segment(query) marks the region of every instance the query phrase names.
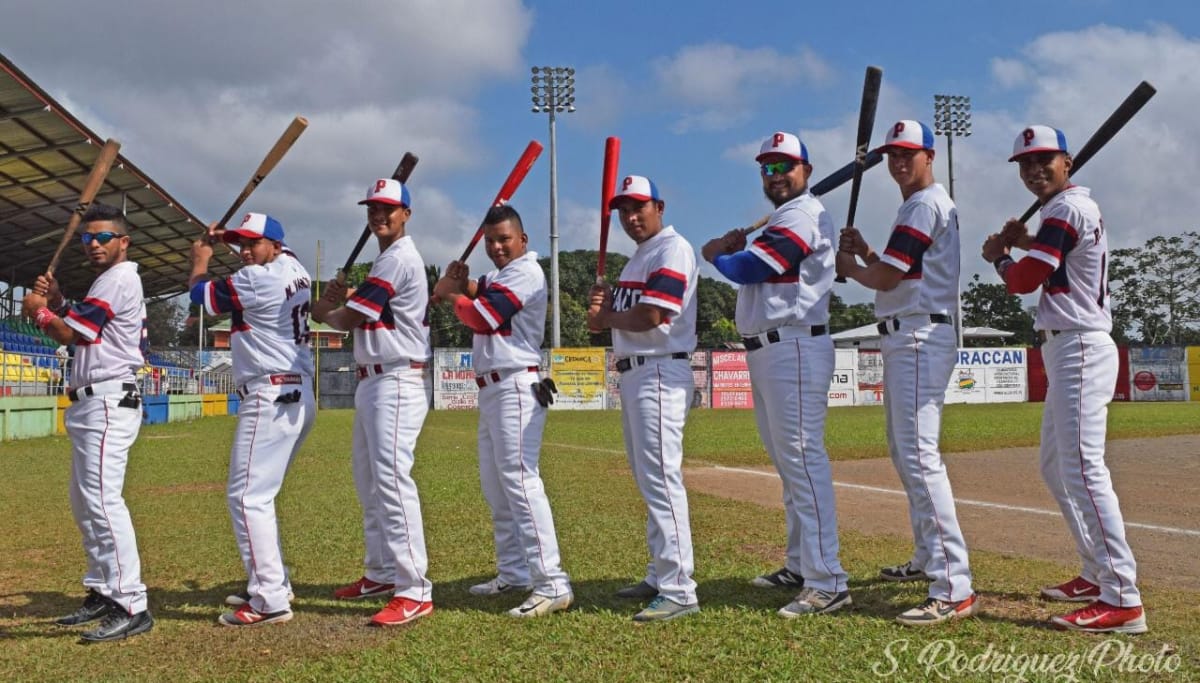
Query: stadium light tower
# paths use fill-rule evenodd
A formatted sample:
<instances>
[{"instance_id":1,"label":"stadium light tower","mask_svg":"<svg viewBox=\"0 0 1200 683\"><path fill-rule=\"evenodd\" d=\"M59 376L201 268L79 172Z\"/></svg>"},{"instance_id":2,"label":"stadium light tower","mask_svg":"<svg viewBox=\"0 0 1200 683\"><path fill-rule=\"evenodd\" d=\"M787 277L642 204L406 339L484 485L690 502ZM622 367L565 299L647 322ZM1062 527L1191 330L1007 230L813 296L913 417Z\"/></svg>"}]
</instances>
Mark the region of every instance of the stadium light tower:
<instances>
[{"instance_id":1,"label":"stadium light tower","mask_svg":"<svg viewBox=\"0 0 1200 683\"><path fill-rule=\"evenodd\" d=\"M948 190L951 199L954 200L954 181L952 143L955 136L968 137L971 133L971 105L970 96L934 94L934 114L935 134L947 136L947 146ZM960 287L956 325L959 348L964 346L961 295Z\"/></svg>"},{"instance_id":2,"label":"stadium light tower","mask_svg":"<svg viewBox=\"0 0 1200 683\"><path fill-rule=\"evenodd\" d=\"M552 311L552 347L561 346L560 321L560 290L558 252L557 197L556 130L555 123L557 113L574 112L575 70L570 67L535 67L531 69L532 113L547 113L549 117L550 183L550 228Z\"/></svg>"}]
</instances>

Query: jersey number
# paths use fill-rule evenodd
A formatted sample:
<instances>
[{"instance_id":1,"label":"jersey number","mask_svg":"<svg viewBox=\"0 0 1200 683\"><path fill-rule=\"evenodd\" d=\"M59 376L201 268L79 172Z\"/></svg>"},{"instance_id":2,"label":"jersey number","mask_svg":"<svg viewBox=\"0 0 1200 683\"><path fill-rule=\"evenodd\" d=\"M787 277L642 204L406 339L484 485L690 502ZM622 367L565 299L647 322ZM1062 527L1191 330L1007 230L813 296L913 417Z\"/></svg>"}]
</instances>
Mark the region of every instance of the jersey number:
<instances>
[{"instance_id":1,"label":"jersey number","mask_svg":"<svg viewBox=\"0 0 1200 683\"><path fill-rule=\"evenodd\" d=\"M310 332L308 324L308 316L310 309L310 303L306 301L302 304L293 307L291 313L294 340L297 345L308 343L310 336Z\"/></svg>"}]
</instances>

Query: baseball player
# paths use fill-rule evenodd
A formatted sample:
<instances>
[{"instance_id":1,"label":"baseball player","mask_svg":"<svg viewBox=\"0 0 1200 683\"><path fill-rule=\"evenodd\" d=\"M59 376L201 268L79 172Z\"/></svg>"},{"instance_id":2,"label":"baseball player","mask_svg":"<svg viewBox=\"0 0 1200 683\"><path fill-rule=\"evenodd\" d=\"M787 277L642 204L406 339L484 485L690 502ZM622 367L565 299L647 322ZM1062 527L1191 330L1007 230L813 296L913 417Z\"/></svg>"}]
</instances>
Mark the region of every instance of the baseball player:
<instances>
[{"instance_id":1,"label":"baseball player","mask_svg":"<svg viewBox=\"0 0 1200 683\"><path fill-rule=\"evenodd\" d=\"M782 569L753 579L755 586L803 588L778 614L787 618L831 612L851 604L847 575L840 563L832 474L824 442L824 428L835 355L828 329L828 307L834 274L833 223L821 203L808 192L807 183L812 170L806 148L796 135L778 131L763 141L758 157L764 194L776 206L764 232L747 247L745 234L738 228L705 244L701 254L729 279L739 285L735 322L746 348L759 435L783 482L788 556Z\"/></svg>"},{"instance_id":2,"label":"baseball player","mask_svg":"<svg viewBox=\"0 0 1200 683\"><path fill-rule=\"evenodd\" d=\"M365 281L347 301L347 287L333 280L313 308L313 319L341 330L352 330L359 383L356 391L353 445L353 474L364 517L365 573L359 580L333 591L337 599L356 599L380 595L393 595L388 605L371 618L370 625L393 626L408 623L433 612L432 584L426 575L428 564L418 492L411 475L416 442L428 410L433 383L427 368L431 351L425 315L429 296L424 264L405 226L412 213L409 189L391 178L374 181L361 204L366 205L369 225L381 249Z\"/></svg>"},{"instance_id":3,"label":"baseball player","mask_svg":"<svg viewBox=\"0 0 1200 683\"><path fill-rule=\"evenodd\" d=\"M69 488L72 512L82 537L88 567L82 581L88 593L80 609L57 620L59 625L77 625L101 619L99 625L80 634L85 641L113 641L144 633L154 626L147 605L146 585L142 584L140 562L132 520L122 493L129 453L142 423L141 400L135 381L136 371L144 366L146 309L137 264L127 259L130 229L120 209L95 202L82 217L81 239L85 255L98 275L83 300L66 310L56 281L49 275L38 276L34 289L23 298L23 311L44 332L63 345L76 345L64 422L73 447Z\"/></svg>"},{"instance_id":4,"label":"baseball player","mask_svg":"<svg viewBox=\"0 0 1200 683\"><path fill-rule=\"evenodd\" d=\"M662 226L665 204L651 180L641 176L626 176L608 208L617 210L625 233L638 244L634 254L621 273L617 289L601 283L592 287L587 319L590 330L611 329L620 385L623 431L629 465L648 509L647 540L651 557L644 581L617 591L619 597L649 599L650 603L632 618L639 622L665 621L698 612L687 495L682 481L683 430L694 386L689 358L696 345L696 303L697 271L693 247L670 226Z\"/></svg>"},{"instance_id":5,"label":"baseball player","mask_svg":"<svg viewBox=\"0 0 1200 683\"><path fill-rule=\"evenodd\" d=\"M992 262L1010 293L1027 294L1041 287L1035 326L1040 332L1048 382L1042 425L1040 456L1042 477L1057 502L1073 536L1083 566L1080 575L1060 585L1042 588L1041 593L1046 599L1089 603L1084 607L1051 620L1057 628L1095 632L1142 633L1148 631L1136 578L1136 563L1126 538L1122 514L1105 460L1106 416L1118 370L1118 351L1110 335L1112 321L1107 274L1107 238L1100 212L1088 189L1070 184L1072 161L1063 132L1042 124L1026 128L1015 140L1010 162L1017 161L1022 182L1042 202L1040 228L1032 238L1021 221L1008 220L1000 234L991 235L984 244L983 257ZM1012 245L1028 251L1027 256L1016 263L1008 253Z\"/></svg>"},{"instance_id":6,"label":"baseball player","mask_svg":"<svg viewBox=\"0 0 1200 683\"><path fill-rule=\"evenodd\" d=\"M918 627L973 615L979 606L973 589L966 545L958 523L951 487L938 447L945 393L955 362L957 343L952 314L957 308L960 251L957 211L953 201L933 177L934 137L928 126L912 119L894 123L878 151L886 153L889 172L899 186L903 200L883 254L874 253L854 226L847 226L840 235L837 272L877 291L875 303L884 367L884 396L889 452L908 497L915 549L913 558L905 564L880 570L882 578L890 580L932 579L926 602L897 616L899 623ZM854 255L861 256L867 265L859 266Z\"/></svg>"},{"instance_id":7,"label":"baseball player","mask_svg":"<svg viewBox=\"0 0 1200 683\"><path fill-rule=\"evenodd\" d=\"M434 297L452 306L457 317L474 332L472 357L479 391L478 453L482 489L492 511L498 570L498 577L470 588L472 595L494 595L533 588L530 597L507 613L515 617L535 617L567 609L574 600L569 578L562 569L551 511L539 470L539 455L552 383L543 384L538 375L547 304L546 280L535 253L527 250L527 238L519 215L511 206L492 207L483 222L486 251L496 268L475 282L470 282L467 265L459 261L452 262L434 288Z\"/></svg>"},{"instance_id":8,"label":"baseball player","mask_svg":"<svg viewBox=\"0 0 1200 683\"><path fill-rule=\"evenodd\" d=\"M226 626L252 626L290 621L290 585L284 564L274 504L289 466L311 428L315 413L312 377L313 367L307 320L311 296L309 274L290 251L283 246L284 231L279 221L262 213L247 213L238 228L225 230L219 238L238 247L244 267L228 278L209 280L207 274L216 235L214 226L191 246L192 273L189 282L191 300L213 315L230 313L233 374L240 403L231 453L227 490L227 502L238 547L248 579L247 590L226 600L237 605L237 609L220 615L218 622Z\"/></svg>"}]
</instances>

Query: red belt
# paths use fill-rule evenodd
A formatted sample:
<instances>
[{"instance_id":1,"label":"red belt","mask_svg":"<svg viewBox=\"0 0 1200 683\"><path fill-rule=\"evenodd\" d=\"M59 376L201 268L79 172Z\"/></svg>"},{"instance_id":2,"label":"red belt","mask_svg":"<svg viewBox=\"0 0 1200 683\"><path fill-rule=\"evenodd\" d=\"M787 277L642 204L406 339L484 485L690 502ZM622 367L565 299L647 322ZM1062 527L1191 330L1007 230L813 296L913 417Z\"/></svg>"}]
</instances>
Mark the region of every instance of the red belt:
<instances>
[{"instance_id":1,"label":"red belt","mask_svg":"<svg viewBox=\"0 0 1200 683\"><path fill-rule=\"evenodd\" d=\"M498 382L503 378L498 370L485 374L476 376L475 380L479 388L483 388L489 384L493 384ZM524 371L531 372L539 372L539 366L527 366Z\"/></svg>"}]
</instances>

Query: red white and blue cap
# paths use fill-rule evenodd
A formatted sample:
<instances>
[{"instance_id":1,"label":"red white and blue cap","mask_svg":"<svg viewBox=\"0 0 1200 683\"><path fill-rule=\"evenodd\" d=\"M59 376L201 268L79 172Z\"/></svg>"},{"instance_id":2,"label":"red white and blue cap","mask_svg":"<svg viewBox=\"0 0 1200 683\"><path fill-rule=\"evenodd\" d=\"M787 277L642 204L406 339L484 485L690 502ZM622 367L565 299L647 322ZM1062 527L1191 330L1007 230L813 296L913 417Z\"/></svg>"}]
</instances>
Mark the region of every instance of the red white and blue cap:
<instances>
[{"instance_id":1,"label":"red white and blue cap","mask_svg":"<svg viewBox=\"0 0 1200 683\"><path fill-rule=\"evenodd\" d=\"M1014 161L1024 154L1047 151L1069 153L1065 136L1062 131L1045 125L1032 125L1023 130L1017 137L1014 142L1012 155L1008 161Z\"/></svg>"},{"instance_id":2,"label":"red white and blue cap","mask_svg":"<svg viewBox=\"0 0 1200 683\"><path fill-rule=\"evenodd\" d=\"M891 127L885 137L885 142L873 151L886 152L890 146L910 149L934 150L934 135L932 130L925 124L915 120L900 120Z\"/></svg>"},{"instance_id":3,"label":"red white and blue cap","mask_svg":"<svg viewBox=\"0 0 1200 683\"><path fill-rule=\"evenodd\" d=\"M243 218L241 223L237 228L224 230L222 238L225 242L233 242L243 238L248 239L266 239L281 243L284 239L284 233L281 223L268 215L260 213L246 213Z\"/></svg>"},{"instance_id":4,"label":"red white and blue cap","mask_svg":"<svg viewBox=\"0 0 1200 683\"><path fill-rule=\"evenodd\" d=\"M760 151L755 160L761 163L764 159L773 155L780 155L788 157L797 162L808 163L809 159L806 147L796 135L784 132L775 132L763 141Z\"/></svg>"},{"instance_id":5,"label":"red white and blue cap","mask_svg":"<svg viewBox=\"0 0 1200 683\"><path fill-rule=\"evenodd\" d=\"M395 179L377 179L367 190L366 198L357 204L363 205L374 202L391 205L400 205L411 209L411 201L408 188Z\"/></svg>"},{"instance_id":6,"label":"red white and blue cap","mask_svg":"<svg viewBox=\"0 0 1200 683\"><path fill-rule=\"evenodd\" d=\"M609 200L609 210L615 210L620 200L628 198L639 202L652 201L662 201L656 186L651 180L643 176L629 175L622 180L619 191Z\"/></svg>"}]
</instances>

